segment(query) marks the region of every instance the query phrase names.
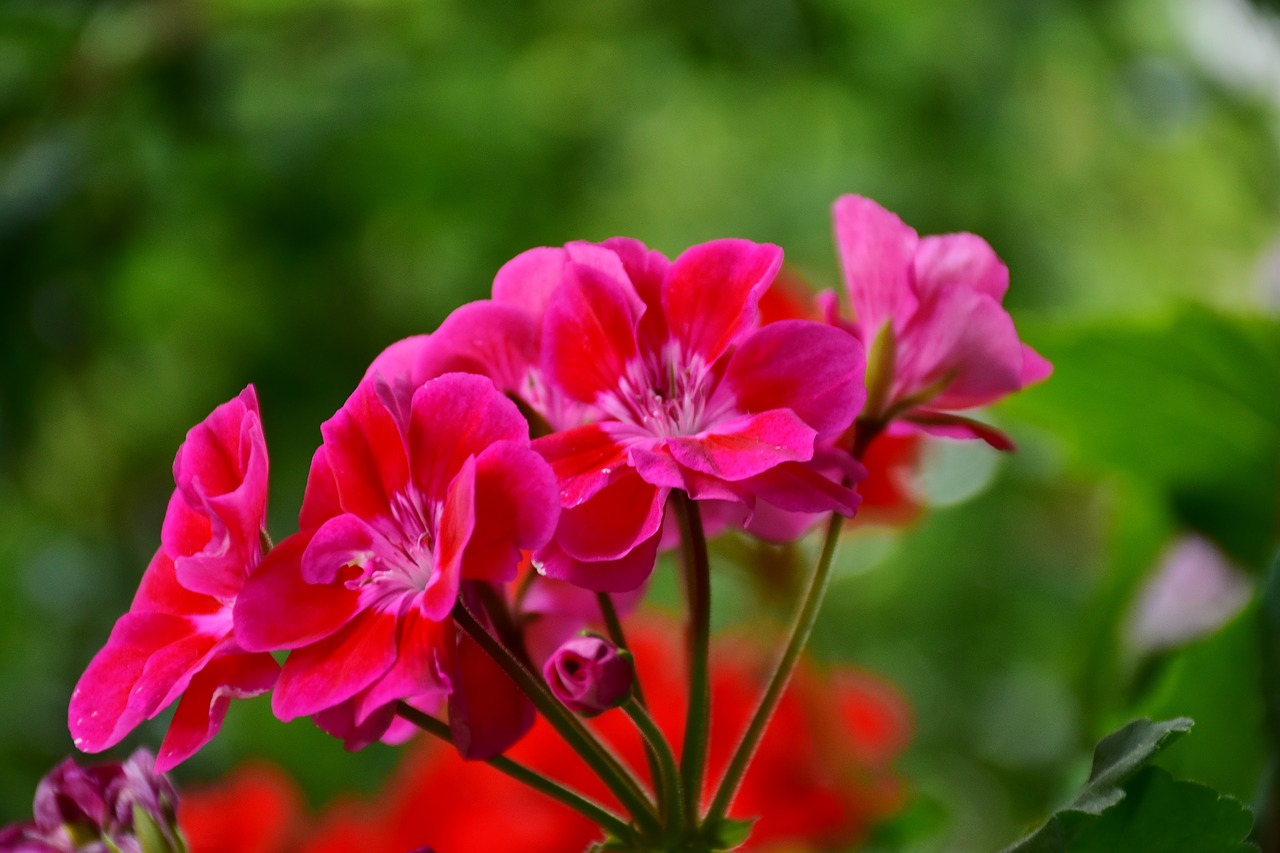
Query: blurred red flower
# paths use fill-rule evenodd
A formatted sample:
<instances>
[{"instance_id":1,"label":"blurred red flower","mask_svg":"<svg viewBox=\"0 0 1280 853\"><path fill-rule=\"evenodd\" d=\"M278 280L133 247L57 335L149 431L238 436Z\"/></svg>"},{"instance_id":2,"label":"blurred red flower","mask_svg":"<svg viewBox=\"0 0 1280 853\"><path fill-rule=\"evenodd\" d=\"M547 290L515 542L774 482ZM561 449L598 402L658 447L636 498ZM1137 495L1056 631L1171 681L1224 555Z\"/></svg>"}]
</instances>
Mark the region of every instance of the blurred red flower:
<instances>
[{"instance_id":1,"label":"blurred red flower","mask_svg":"<svg viewBox=\"0 0 1280 853\"><path fill-rule=\"evenodd\" d=\"M594 824L480 762L467 761L440 742L423 738L408 746L404 762L380 795L366 801L344 800L330 805L318 820L306 820L295 786L280 772L257 766L246 767L220 784L186 793L178 816L194 853L321 853L354 849L400 853L427 844L440 853L561 853L583 849L600 836ZM863 838L870 825L901 807L905 791L891 764L907 743L911 728L910 713L898 690L877 677L846 668L827 671L805 663L798 670L782 700L739 791L731 815L760 817L742 850L840 849ZM768 657L748 640L721 641L713 653L713 718L708 789L720 777L756 700ZM655 719L673 743L679 743L684 717L683 677L676 666L678 629L652 620L630 629L639 675ZM560 780L605 804L612 802L605 788L541 719L507 756ZM627 718L612 710L590 723L642 777L647 775L641 744Z\"/></svg>"}]
</instances>

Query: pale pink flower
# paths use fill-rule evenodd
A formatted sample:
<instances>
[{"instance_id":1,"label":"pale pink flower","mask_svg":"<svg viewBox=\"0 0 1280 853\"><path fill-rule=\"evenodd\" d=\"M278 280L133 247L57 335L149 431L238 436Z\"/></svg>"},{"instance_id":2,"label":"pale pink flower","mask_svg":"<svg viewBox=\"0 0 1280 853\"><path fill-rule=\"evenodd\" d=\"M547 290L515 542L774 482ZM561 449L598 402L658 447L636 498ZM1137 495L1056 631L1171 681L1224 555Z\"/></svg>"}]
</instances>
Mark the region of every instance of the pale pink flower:
<instances>
[{"instance_id":1,"label":"pale pink flower","mask_svg":"<svg viewBox=\"0 0 1280 853\"><path fill-rule=\"evenodd\" d=\"M1009 282L1008 269L983 238L966 233L921 237L894 214L870 199L846 194L834 204L835 237L854 318L849 327L870 352L882 330L892 333L895 354L885 396L875 417L888 413L926 432L960 438L980 438L1005 448L1010 442L997 431L952 412L987 405L1050 375L1052 365L1019 340L1012 320L1001 304ZM838 324L831 304L828 315ZM870 383L879 367L873 364Z\"/></svg>"}]
</instances>

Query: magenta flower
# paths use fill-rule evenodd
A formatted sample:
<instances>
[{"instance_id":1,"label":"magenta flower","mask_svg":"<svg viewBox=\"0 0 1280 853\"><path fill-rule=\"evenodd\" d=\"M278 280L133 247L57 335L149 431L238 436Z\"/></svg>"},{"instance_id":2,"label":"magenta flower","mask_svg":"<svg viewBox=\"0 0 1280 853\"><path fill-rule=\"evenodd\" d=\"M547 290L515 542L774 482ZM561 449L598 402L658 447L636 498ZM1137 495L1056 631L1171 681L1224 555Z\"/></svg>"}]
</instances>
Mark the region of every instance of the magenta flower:
<instances>
[{"instance_id":1,"label":"magenta flower","mask_svg":"<svg viewBox=\"0 0 1280 853\"><path fill-rule=\"evenodd\" d=\"M245 652L232 631L232 606L245 581L261 560L267 489L268 463L255 391L250 385L237 397L215 409L205 421L191 429L174 462L175 488L162 526L161 545L146 570L129 612L118 619L103 649L93 658L72 694L68 724L77 748L97 753L117 743L137 725L181 698L155 763L160 773L183 761L211 739L220 728L230 698L258 695L272 688L279 668L269 654Z\"/></svg>"},{"instance_id":2,"label":"magenta flower","mask_svg":"<svg viewBox=\"0 0 1280 853\"><path fill-rule=\"evenodd\" d=\"M670 490L681 489L694 499L740 504L746 509L746 526L758 500L790 512L855 512L857 496L814 466L815 450L847 429L865 399L861 381L862 348L853 338L825 325L795 319L758 327L757 304L781 264L781 249L742 240L720 240L692 247L673 262L633 240L615 239L599 246L572 243L564 252L559 284L547 300L541 343L541 373L561 394L599 414L597 420L538 439L535 445L557 472L563 510L554 543L535 555L545 573L597 591L623 591L640 585L652 570Z\"/></svg>"},{"instance_id":3,"label":"magenta flower","mask_svg":"<svg viewBox=\"0 0 1280 853\"><path fill-rule=\"evenodd\" d=\"M185 850L179 839L176 817L177 795L169 779L154 770L154 760L148 751L140 748L124 762L81 767L69 758L60 763L40 781L34 797L33 820L0 829L0 851L7 853L107 853L114 850L123 853L143 853L137 821L142 820L149 822L161 847L152 847L147 850Z\"/></svg>"},{"instance_id":4,"label":"magenta flower","mask_svg":"<svg viewBox=\"0 0 1280 853\"><path fill-rule=\"evenodd\" d=\"M543 668L544 677L553 695L576 714L591 717L621 705L630 694L634 680L634 667L629 655L622 654L615 645L598 636L581 635L571 638L561 645L546 662Z\"/></svg>"},{"instance_id":5,"label":"magenta flower","mask_svg":"<svg viewBox=\"0 0 1280 853\"><path fill-rule=\"evenodd\" d=\"M984 439L998 447L1011 447L1006 437L989 427L950 413L989 404L1049 375L1052 365L1020 341L1011 319L1000 303L1008 286L1008 270L983 238L964 233L919 238L916 231L872 200L848 194L834 204L835 235L854 318L851 329L870 351L882 329L892 331L894 356L886 394L874 416L890 413L924 431L954 437ZM886 367L872 364L873 374Z\"/></svg>"},{"instance_id":6,"label":"magenta flower","mask_svg":"<svg viewBox=\"0 0 1280 853\"><path fill-rule=\"evenodd\" d=\"M471 640L459 636L449 615L468 586L512 580L523 550L539 547L552 535L558 513L554 478L548 465L529 447L528 426L516 407L482 377L455 373L436 378L414 389L402 355L419 344L413 339L383 354L341 410L322 426L323 444L315 453L300 516L300 530L272 551L238 597L234 615L237 634L248 649L291 650L273 695L273 711L283 720L313 714L318 725L356 748L385 735L398 700L433 711L448 697L455 737L465 755L498 753L533 721L513 686Z\"/></svg>"}]
</instances>

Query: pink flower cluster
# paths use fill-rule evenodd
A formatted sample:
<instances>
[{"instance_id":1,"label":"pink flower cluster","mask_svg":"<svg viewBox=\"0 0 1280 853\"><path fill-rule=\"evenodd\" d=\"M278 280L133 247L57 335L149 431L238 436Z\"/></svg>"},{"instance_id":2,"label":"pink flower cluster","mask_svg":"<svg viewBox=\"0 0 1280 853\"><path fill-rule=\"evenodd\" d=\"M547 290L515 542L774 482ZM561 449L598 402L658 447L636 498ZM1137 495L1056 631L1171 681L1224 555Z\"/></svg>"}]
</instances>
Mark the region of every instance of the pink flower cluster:
<instances>
[{"instance_id":1,"label":"pink flower cluster","mask_svg":"<svg viewBox=\"0 0 1280 853\"><path fill-rule=\"evenodd\" d=\"M539 669L546 652L523 628L530 621L554 622L570 635L592 615L577 591L640 594L666 541L668 499L677 491L700 505L711 522L774 538L795 537L820 513L855 514L861 468L846 440L867 399L865 353L885 328L895 336L889 393L871 415L950 435L992 435L953 411L987 403L1047 375L1049 365L1020 342L1000 303L1008 273L985 242L971 234L923 238L869 200L845 196L835 206L837 236L854 318L761 320L760 304L783 263L779 247L730 238L693 246L672 260L630 238L534 249L508 261L495 278L492 298L458 308L435 333L402 340L380 355L342 407L322 426L295 532L264 554L267 459L255 393L248 388L191 431L175 462L176 484L157 551L133 603L75 688L68 719L77 746L90 752L106 748L177 700L179 704L156 763L161 771L185 759L217 733L229 698L272 692L273 710L283 720L306 716L353 748L409 735L401 703L431 714L446 708L454 742L466 758L500 754L529 730L536 716L527 696L457 623L465 610L498 642ZM538 570L531 583L512 584L526 558ZM271 653L289 652L282 668Z\"/></svg>"}]
</instances>

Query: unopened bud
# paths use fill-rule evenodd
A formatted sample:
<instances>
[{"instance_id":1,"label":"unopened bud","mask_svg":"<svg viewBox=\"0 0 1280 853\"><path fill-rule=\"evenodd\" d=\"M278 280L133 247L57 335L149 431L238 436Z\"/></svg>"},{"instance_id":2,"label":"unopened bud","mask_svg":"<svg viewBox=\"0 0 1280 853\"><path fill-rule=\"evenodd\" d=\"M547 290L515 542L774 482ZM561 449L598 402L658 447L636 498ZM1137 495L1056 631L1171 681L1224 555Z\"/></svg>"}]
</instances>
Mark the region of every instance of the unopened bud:
<instances>
[{"instance_id":1,"label":"unopened bud","mask_svg":"<svg viewBox=\"0 0 1280 853\"><path fill-rule=\"evenodd\" d=\"M544 665L543 674L553 694L572 711L583 716L594 716L622 704L630 694L634 678L634 671L630 655L605 639L595 636L586 635L573 637L560 646Z\"/></svg>"}]
</instances>

